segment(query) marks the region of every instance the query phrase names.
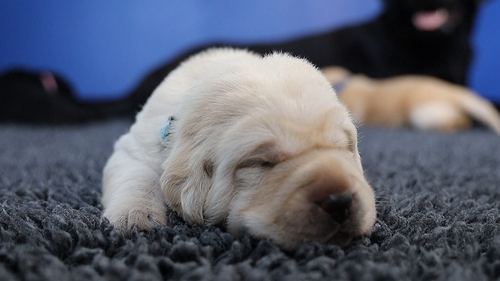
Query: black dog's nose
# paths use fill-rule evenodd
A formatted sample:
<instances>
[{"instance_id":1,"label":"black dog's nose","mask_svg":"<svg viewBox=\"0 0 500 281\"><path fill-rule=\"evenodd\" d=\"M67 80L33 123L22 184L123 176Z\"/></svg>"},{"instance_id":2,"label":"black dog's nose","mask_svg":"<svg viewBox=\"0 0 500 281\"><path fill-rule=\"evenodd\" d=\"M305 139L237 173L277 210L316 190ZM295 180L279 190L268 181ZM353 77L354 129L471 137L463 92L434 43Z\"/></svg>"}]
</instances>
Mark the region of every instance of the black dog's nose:
<instances>
[{"instance_id":1,"label":"black dog's nose","mask_svg":"<svg viewBox=\"0 0 500 281\"><path fill-rule=\"evenodd\" d=\"M327 213L330 214L331 218L336 222L340 224L347 220L350 214L350 209L352 201L352 194L348 193L342 194L332 194L327 197L320 203L320 207Z\"/></svg>"}]
</instances>

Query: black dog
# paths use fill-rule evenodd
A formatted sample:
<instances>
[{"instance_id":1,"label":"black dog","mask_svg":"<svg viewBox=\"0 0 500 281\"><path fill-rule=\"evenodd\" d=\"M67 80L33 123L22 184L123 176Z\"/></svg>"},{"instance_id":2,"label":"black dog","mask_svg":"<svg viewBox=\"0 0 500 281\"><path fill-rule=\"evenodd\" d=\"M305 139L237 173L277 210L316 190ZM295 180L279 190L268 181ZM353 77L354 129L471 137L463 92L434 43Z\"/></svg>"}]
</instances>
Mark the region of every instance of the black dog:
<instances>
[{"instance_id":1,"label":"black dog","mask_svg":"<svg viewBox=\"0 0 500 281\"><path fill-rule=\"evenodd\" d=\"M317 35L282 44L278 44L271 46L258 46L253 49L260 52L272 49L278 49L291 52L307 58L319 67L334 65L342 66L354 73L362 73L374 78L384 78L404 74L422 74L437 77L456 84L465 85L467 73L472 57L472 52L469 41L478 5L483 0L384 0L384 11L374 20L360 25L349 27L325 34Z\"/></svg>"},{"instance_id":2,"label":"black dog","mask_svg":"<svg viewBox=\"0 0 500 281\"><path fill-rule=\"evenodd\" d=\"M382 78L405 74L421 74L433 76L458 84L465 85L467 73L472 57L472 51L469 41L477 9L482 0L383 0L384 6L383 12L372 21L326 33L275 44L246 46L235 44L208 44L188 51L148 74L136 88L120 101L108 103L81 103L65 90L60 90L56 95L48 93L42 86L39 75L13 78L9 76L0 79L0 96L2 107L0 111L0 121L6 120L45 123L69 123L99 119L111 116L122 115L133 116L139 110L162 80L186 58L206 48L220 46L244 47L262 54L278 50L306 58L319 67L334 65L342 66L354 73L362 73L374 78ZM20 83L21 78L26 80Z\"/></svg>"},{"instance_id":3,"label":"black dog","mask_svg":"<svg viewBox=\"0 0 500 281\"><path fill-rule=\"evenodd\" d=\"M132 91L127 100L138 105L143 104L168 73L174 69L185 59L193 54L210 47L219 46L243 47L262 54L278 50L306 58L319 67L334 65L342 66L354 73L362 73L374 78L383 78L406 74L420 74L434 76L456 84L465 85L467 74L472 57L472 50L469 41L478 5L485 0L384 0L384 11L374 20L358 25L347 27L323 34L315 35L286 42L268 45L243 46L236 44L211 44L193 49L181 55L174 60L153 71Z\"/></svg>"},{"instance_id":4,"label":"black dog","mask_svg":"<svg viewBox=\"0 0 500 281\"><path fill-rule=\"evenodd\" d=\"M71 124L103 119L109 117L124 115L132 116L135 112L135 104L129 104L126 100L122 101L100 102L84 102L79 100L69 83L59 75L49 72L42 72L20 69L13 69L0 75L0 122L9 123L44 124Z\"/></svg>"}]
</instances>

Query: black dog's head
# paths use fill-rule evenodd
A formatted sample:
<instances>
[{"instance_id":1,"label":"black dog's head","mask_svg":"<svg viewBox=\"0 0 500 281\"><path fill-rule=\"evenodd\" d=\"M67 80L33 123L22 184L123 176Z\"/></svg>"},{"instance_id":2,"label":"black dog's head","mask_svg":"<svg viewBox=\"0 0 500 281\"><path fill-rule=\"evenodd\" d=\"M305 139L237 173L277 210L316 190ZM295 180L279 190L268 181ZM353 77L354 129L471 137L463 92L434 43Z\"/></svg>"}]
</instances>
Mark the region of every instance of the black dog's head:
<instances>
[{"instance_id":1,"label":"black dog's head","mask_svg":"<svg viewBox=\"0 0 500 281\"><path fill-rule=\"evenodd\" d=\"M385 5L384 16L388 19L390 23L405 29L409 32L413 32L430 35L430 34L446 36L450 35L463 28L470 30L472 26L474 18L478 5L486 0L383 0Z\"/></svg>"}]
</instances>

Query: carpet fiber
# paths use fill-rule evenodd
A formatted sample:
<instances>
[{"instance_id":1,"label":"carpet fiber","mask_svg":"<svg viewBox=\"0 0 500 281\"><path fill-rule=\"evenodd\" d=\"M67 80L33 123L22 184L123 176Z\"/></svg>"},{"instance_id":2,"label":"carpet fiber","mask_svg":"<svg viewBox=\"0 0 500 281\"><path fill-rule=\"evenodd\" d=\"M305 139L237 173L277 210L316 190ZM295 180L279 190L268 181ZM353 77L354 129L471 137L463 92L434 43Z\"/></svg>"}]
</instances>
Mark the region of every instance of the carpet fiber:
<instances>
[{"instance_id":1,"label":"carpet fiber","mask_svg":"<svg viewBox=\"0 0 500 281\"><path fill-rule=\"evenodd\" d=\"M270 241L253 239L247 236L237 239L215 227L188 226L174 214L170 214L170 226L156 229L148 233L133 232L129 237L114 230L107 220L101 220L100 185L102 169L111 152L114 141L129 128L130 122L125 119L79 126L46 128L8 125L0 125L0 280L279 280L488 280L500 278L500 138L489 131L477 129L453 135L414 131L407 129L396 130L368 128L360 129L360 149L366 175L376 192L378 217L372 234L354 241L350 247L344 249L331 245L305 245L294 252L283 252Z\"/></svg>"}]
</instances>

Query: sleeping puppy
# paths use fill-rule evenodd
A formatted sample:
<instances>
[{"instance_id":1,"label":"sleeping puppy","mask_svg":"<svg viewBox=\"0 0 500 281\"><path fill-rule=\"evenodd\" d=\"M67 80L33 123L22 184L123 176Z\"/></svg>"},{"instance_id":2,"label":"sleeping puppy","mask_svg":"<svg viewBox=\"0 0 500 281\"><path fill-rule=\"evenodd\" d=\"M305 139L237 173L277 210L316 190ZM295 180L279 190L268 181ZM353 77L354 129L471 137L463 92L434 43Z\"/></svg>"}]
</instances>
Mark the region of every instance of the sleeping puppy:
<instances>
[{"instance_id":1,"label":"sleeping puppy","mask_svg":"<svg viewBox=\"0 0 500 281\"><path fill-rule=\"evenodd\" d=\"M357 122L368 125L402 126L409 125L420 129L429 130L454 131L470 127L472 123L472 118L484 124L500 135L500 116L492 104L468 89L436 78L426 76L408 75L385 79L375 80L362 75L353 75L345 69L340 67L327 67L322 70L324 74L333 85L342 88L337 90L341 100L349 109L353 117Z\"/></svg>"},{"instance_id":2,"label":"sleeping puppy","mask_svg":"<svg viewBox=\"0 0 500 281\"><path fill-rule=\"evenodd\" d=\"M357 145L357 133L346 109L338 100L330 85L320 71L304 60L277 53L263 57L243 50L227 49L212 49L191 57L169 75L154 92L139 114L129 132L117 141L114 152L104 168L102 201L105 208L103 215L118 229L125 231L135 228L142 230L167 225L166 204L190 224L209 225L220 225L236 236L246 231L255 237L269 238L285 249L292 250L307 242L348 244L352 238L369 232L374 223L376 215L373 191L364 177Z\"/></svg>"}]
</instances>

